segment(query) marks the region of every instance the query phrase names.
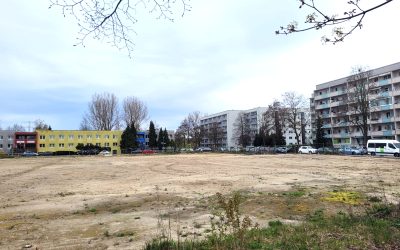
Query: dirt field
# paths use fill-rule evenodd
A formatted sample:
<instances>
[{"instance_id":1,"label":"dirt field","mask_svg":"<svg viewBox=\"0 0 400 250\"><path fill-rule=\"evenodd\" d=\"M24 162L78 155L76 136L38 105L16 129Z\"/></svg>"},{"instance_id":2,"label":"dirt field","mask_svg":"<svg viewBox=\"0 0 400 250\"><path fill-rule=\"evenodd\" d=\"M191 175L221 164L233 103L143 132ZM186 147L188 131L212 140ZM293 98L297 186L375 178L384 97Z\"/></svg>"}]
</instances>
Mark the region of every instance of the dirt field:
<instances>
[{"instance_id":1,"label":"dirt field","mask_svg":"<svg viewBox=\"0 0 400 250\"><path fill-rule=\"evenodd\" d=\"M0 249L20 249L26 245L39 249L140 249L145 241L160 233L160 221L175 234L179 230L182 237L195 237L206 234L208 228L211 202L210 198L218 192L228 194L234 191L242 191L247 198L243 205L243 212L262 225L273 219L278 218L288 222L295 222L305 214L318 209L347 209L339 204L328 205L320 200L328 191L339 190L354 190L373 195L385 194L388 199L398 202L400 195L400 160L393 158L354 157L311 155L241 155L219 154L174 155L94 157L55 157L7 159L0 160ZM286 192L293 192L299 189L308 194L300 203L293 197L285 196Z\"/></svg>"}]
</instances>

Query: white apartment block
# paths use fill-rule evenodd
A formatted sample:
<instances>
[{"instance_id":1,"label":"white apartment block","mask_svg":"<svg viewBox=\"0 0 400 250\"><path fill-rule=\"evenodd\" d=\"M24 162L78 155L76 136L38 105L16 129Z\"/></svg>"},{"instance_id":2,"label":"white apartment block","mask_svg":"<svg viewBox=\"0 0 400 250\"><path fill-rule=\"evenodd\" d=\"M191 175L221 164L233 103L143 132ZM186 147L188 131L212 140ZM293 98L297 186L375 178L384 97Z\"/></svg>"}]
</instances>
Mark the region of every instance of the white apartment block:
<instances>
[{"instance_id":1,"label":"white apartment block","mask_svg":"<svg viewBox=\"0 0 400 250\"><path fill-rule=\"evenodd\" d=\"M200 124L202 129L205 134L201 143L201 146L212 147L216 146L224 148L230 148L238 146L237 139L235 133L235 124L237 120L239 114L243 112L246 118L250 125L250 127L252 138L251 142L253 142L255 134L257 133L260 127L263 113L265 113L266 109L265 107L258 107L253 109L245 110L230 110L210 115L205 116L200 119ZM220 133L216 142L211 138L210 134L216 127Z\"/></svg>"},{"instance_id":2,"label":"white apartment block","mask_svg":"<svg viewBox=\"0 0 400 250\"><path fill-rule=\"evenodd\" d=\"M323 119L323 128L325 137L329 139L336 148L342 145L357 145L362 144L362 134L360 130L349 121L350 116L349 112L345 113L348 109L347 99L348 77L317 85L311 99L311 109L313 129L313 134L315 134L315 123L317 115ZM373 83L373 88L369 95L370 103L370 113L368 122L369 126L368 137L376 139L395 139L400 140L400 62L371 70L372 74L368 80Z\"/></svg>"}]
</instances>

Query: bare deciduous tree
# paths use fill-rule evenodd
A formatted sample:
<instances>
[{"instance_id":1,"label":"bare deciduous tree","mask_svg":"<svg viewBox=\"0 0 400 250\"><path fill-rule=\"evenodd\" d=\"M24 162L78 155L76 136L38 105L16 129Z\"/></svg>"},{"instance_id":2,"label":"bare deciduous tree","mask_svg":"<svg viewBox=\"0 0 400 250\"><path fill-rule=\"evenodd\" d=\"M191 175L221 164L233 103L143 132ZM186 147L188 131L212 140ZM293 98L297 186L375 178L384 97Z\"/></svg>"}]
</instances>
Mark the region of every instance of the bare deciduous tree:
<instances>
[{"instance_id":1,"label":"bare deciduous tree","mask_svg":"<svg viewBox=\"0 0 400 250\"><path fill-rule=\"evenodd\" d=\"M126 97L123 102L123 118L126 125L126 126L130 126L134 125L134 127L138 130L142 129L141 128L142 123L146 121L148 118L148 111L147 107L144 102L135 97Z\"/></svg>"},{"instance_id":2,"label":"bare deciduous tree","mask_svg":"<svg viewBox=\"0 0 400 250\"><path fill-rule=\"evenodd\" d=\"M285 127L286 115L286 111L281 102L276 100L268 106L266 111L263 116L263 120L262 127L264 135L270 136L272 140L273 145L285 145L285 140L283 136L283 131Z\"/></svg>"},{"instance_id":3,"label":"bare deciduous tree","mask_svg":"<svg viewBox=\"0 0 400 250\"><path fill-rule=\"evenodd\" d=\"M180 126L178 127L177 132L180 135L184 135L184 140L185 138L184 144L186 147L186 144L191 144L192 147L199 147L204 133L200 125L200 112L196 111L191 113L186 117L185 117Z\"/></svg>"},{"instance_id":4,"label":"bare deciduous tree","mask_svg":"<svg viewBox=\"0 0 400 250\"><path fill-rule=\"evenodd\" d=\"M303 27L298 27L298 21L293 21L284 27L282 25L279 30L275 31L276 34L285 34L285 35L298 32L302 32L310 30L318 30L328 26L333 27L333 37L323 36L322 41L326 43L334 43L341 42L356 29L363 27L363 20L367 14L392 2L394 0L381 0L380 3L366 9L360 4L361 0L356 0L348 1L349 9L344 11L342 15L338 15L333 13L327 13L317 6L313 0L299 0L300 4L300 8L305 7L311 9L312 13L307 14L304 22L307 26ZM349 28L344 28L342 25L346 23L351 23Z\"/></svg>"},{"instance_id":5,"label":"bare deciduous tree","mask_svg":"<svg viewBox=\"0 0 400 250\"><path fill-rule=\"evenodd\" d=\"M168 0L102 0L52 0L49 8L56 7L60 8L64 16L68 15L72 16L77 20L80 30L77 45L84 45L85 41L88 37L105 41L120 49L126 49L130 57L133 50L134 43L130 35L134 33L133 26L137 21L136 17L138 9L141 7L149 9L151 14L155 15L160 19L166 19L172 21L174 16L173 9L181 7L182 17L190 9L189 0L172 1Z\"/></svg>"},{"instance_id":6,"label":"bare deciduous tree","mask_svg":"<svg viewBox=\"0 0 400 250\"><path fill-rule=\"evenodd\" d=\"M223 130L217 122L214 122L210 124L210 125L208 133L207 133L210 144L212 144L214 149L215 149L221 146L222 139L223 134Z\"/></svg>"},{"instance_id":7,"label":"bare deciduous tree","mask_svg":"<svg viewBox=\"0 0 400 250\"><path fill-rule=\"evenodd\" d=\"M237 143L243 147L250 145L251 141L251 133L250 122L245 113L241 111L238 115L234 124L234 138L237 142Z\"/></svg>"},{"instance_id":8,"label":"bare deciduous tree","mask_svg":"<svg viewBox=\"0 0 400 250\"><path fill-rule=\"evenodd\" d=\"M52 127L49 126L51 125L46 124L43 120L39 119L38 119L34 121L34 129L37 130L47 130Z\"/></svg>"},{"instance_id":9,"label":"bare deciduous tree","mask_svg":"<svg viewBox=\"0 0 400 250\"><path fill-rule=\"evenodd\" d=\"M12 126L8 126L7 130L10 130L20 132L24 132L26 131L24 126L19 124L13 124Z\"/></svg>"},{"instance_id":10,"label":"bare deciduous tree","mask_svg":"<svg viewBox=\"0 0 400 250\"><path fill-rule=\"evenodd\" d=\"M368 121L372 108L370 104L375 100L371 99L373 89L376 88L376 83L370 79L372 72L361 66L357 66L352 69L352 74L347 80L347 88L348 120L350 124L354 126L361 131L363 138L363 145L366 145L368 138Z\"/></svg>"},{"instance_id":11,"label":"bare deciduous tree","mask_svg":"<svg viewBox=\"0 0 400 250\"><path fill-rule=\"evenodd\" d=\"M295 134L296 138L297 145L300 145L300 137L305 128L306 122L304 115L304 110L307 106L307 102L303 95L296 94L295 92L287 92L282 95L282 102L284 107L286 111L286 116L287 126L293 130Z\"/></svg>"},{"instance_id":12,"label":"bare deciduous tree","mask_svg":"<svg viewBox=\"0 0 400 250\"><path fill-rule=\"evenodd\" d=\"M119 129L120 120L119 113L118 105L118 101L117 97L113 94L109 93L104 93L102 94L94 94L91 101L88 105L88 112L83 118L83 123L85 118L92 129L99 130L108 130Z\"/></svg>"}]
</instances>

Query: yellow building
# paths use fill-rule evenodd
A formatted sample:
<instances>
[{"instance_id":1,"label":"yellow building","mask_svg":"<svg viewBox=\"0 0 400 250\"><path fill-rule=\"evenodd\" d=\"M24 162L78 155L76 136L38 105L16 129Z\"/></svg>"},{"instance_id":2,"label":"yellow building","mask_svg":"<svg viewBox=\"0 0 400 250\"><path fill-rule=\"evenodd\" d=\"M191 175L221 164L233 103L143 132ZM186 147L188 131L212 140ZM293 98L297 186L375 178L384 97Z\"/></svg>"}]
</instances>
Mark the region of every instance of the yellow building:
<instances>
[{"instance_id":1,"label":"yellow building","mask_svg":"<svg viewBox=\"0 0 400 250\"><path fill-rule=\"evenodd\" d=\"M85 145L90 144L96 145L102 147L110 147L113 154L121 154L120 143L122 131L101 131L65 130L36 130L37 134L37 152L40 153L47 152L66 151L70 151L77 152L76 146L80 143Z\"/></svg>"}]
</instances>

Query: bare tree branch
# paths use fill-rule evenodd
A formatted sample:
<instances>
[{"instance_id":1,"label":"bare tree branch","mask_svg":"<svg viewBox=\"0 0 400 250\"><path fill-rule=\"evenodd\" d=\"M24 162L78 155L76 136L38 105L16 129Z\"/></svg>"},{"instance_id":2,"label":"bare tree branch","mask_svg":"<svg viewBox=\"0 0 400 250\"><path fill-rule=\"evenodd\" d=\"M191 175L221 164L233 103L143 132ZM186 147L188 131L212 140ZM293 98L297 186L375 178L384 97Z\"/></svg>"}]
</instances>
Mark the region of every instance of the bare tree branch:
<instances>
[{"instance_id":1,"label":"bare tree branch","mask_svg":"<svg viewBox=\"0 0 400 250\"><path fill-rule=\"evenodd\" d=\"M64 17L68 15L73 17L77 20L80 31L77 39L78 41L74 46L80 45L85 46L85 42L88 37L105 41L120 49L126 50L130 58L135 44L131 37L131 33L136 34L133 28L137 21L136 17L137 15L136 11L139 6L150 9L151 14L158 14L157 19L166 19L173 22L174 10L175 6L181 4L182 17L186 12L191 10L191 6L187 3L191 0L134 0L136 1L128 0L50 0L50 4L49 8L55 7L60 9Z\"/></svg>"},{"instance_id":2,"label":"bare tree branch","mask_svg":"<svg viewBox=\"0 0 400 250\"><path fill-rule=\"evenodd\" d=\"M349 10L344 12L342 16L334 15L330 15L324 12L318 7L315 5L314 0L307 1L305 0L299 0L301 9L304 5L313 11L314 11L306 16L306 27L302 28L298 28L298 23L294 21L285 26L281 26L280 29L275 31L276 34L280 34L289 35L287 34L302 32L312 30L318 30L323 28L327 26L333 26L332 37L324 36L322 38L323 43L331 43L335 44L338 42L342 42L348 35L352 34L355 29L363 27L362 21L367 14L375 10L384 6L393 1L394 0L381 0L384 1L368 9L364 10L360 5L361 0L354 0L346 2L351 6ZM346 30L341 24L347 23L354 20L356 20L355 24Z\"/></svg>"}]
</instances>

